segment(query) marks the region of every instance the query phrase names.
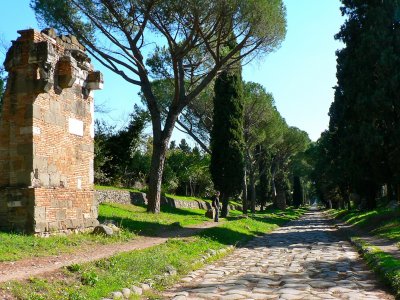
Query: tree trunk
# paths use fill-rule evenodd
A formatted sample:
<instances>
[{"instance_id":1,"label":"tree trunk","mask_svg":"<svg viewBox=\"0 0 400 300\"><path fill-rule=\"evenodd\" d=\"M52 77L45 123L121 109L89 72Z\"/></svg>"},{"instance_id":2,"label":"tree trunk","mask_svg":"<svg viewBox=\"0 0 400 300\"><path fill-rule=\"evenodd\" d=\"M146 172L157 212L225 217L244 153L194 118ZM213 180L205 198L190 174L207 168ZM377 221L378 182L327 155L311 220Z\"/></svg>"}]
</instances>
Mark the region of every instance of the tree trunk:
<instances>
[{"instance_id":1,"label":"tree trunk","mask_svg":"<svg viewBox=\"0 0 400 300\"><path fill-rule=\"evenodd\" d=\"M147 210L149 212L156 213L160 213L160 201L162 180L165 158L166 156L167 146L169 142L169 137L162 139L158 142L155 137L153 140L153 151L152 155L150 171L149 176L149 182L147 196L148 203Z\"/></svg>"},{"instance_id":2,"label":"tree trunk","mask_svg":"<svg viewBox=\"0 0 400 300\"><path fill-rule=\"evenodd\" d=\"M400 184L396 184L396 199L399 204L400 204Z\"/></svg>"},{"instance_id":3,"label":"tree trunk","mask_svg":"<svg viewBox=\"0 0 400 300\"><path fill-rule=\"evenodd\" d=\"M366 209L368 210L372 210L376 208L376 198L377 188L375 183L371 182L365 182L364 191L365 191L366 205Z\"/></svg>"},{"instance_id":4,"label":"tree trunk","mask_svg":"<svg viewBox=\"0 0 400 300\"><path fill-rule=\"evenodd\" d=\"M251 194L251 211L254 215L256 208L256 200L255 183L255 177L254 172L249 171L251 172L249 174L249 179Z\"/></svg>"},{"instance_id":5,"label":"tree trunk","mask_svg":"<svg viewBox=\"0 0 400 300\"><path fill-rule=\"evenodd\" d=\"M276 200L276 204L277 208L282 210L286 209L286 200L285 191L278 190L277 193Z\"/></svg>"},{"instance_id":6,"label":"tree trunk","mask_svg":"<svg viewBox=\"0 0 400 300\"><path fill-rule=\"evenodd\" d=\"M248 201L247 196L248 198L247 191L247 173L246 166L244 166L243 171L244 169L244 173L242 185L242 210L243 214L247 214L248 206Z\"/></svg>"},{"instance_id":7,"label":"tree trunk","mask_svg":"<svg viewBox=\"0 0 400 300\"><path fill-rule=\"evenodd\" d=\"M229 212L228 209L229 200L228 197L224 194L220 195L222 196L222 204L221 217L225 218L227 217Z\"/></svg>"}]
</instances>

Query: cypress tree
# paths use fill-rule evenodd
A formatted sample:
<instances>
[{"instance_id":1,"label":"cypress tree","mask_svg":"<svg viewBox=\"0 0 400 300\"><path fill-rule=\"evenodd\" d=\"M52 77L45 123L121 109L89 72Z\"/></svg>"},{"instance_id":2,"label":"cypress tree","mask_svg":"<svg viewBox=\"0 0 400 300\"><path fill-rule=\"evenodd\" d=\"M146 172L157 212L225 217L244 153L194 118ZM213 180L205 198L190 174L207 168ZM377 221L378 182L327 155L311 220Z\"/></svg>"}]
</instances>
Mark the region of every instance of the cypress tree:
<instances>
[{"instance_id":1,"label":"cypress tree","mask_svg":"<svg viewBox=\"0 0 400 300\"><path fill-rule=\"evenodd\" d=\"M214 101L213 126L211 133L211 149L212 151L210 169L215 188L221 192L222 204L221 216L225 218L228 214L228 204L229 198L237 194L241 191L242 186L244 163L243 151L244 147L243 134L243 115L242 80L240 70L222 72L216 80L214 89L215 93Z\"/></svg>"},{"instance_id":2,"label":"cypress tree","mask_svg":"<svg viewBox=\"0 0 400 300\"><path fill-rule=\"evenodd\" d=\"M297 209L303 202L303 190L300 178L299 176L294 176L293 181L293 204Z\"/></svg>"}]
</instances>

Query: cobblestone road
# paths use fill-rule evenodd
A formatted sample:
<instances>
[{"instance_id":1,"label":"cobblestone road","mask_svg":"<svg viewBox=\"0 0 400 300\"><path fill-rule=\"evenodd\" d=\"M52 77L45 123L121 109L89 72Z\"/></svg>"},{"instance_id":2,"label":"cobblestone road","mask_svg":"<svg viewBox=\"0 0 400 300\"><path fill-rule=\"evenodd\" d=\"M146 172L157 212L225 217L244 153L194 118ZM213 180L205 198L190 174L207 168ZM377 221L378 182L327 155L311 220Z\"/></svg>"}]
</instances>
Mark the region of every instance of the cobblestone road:
<instances>
[{"instance_id":1,"label":"cobblestone road","mask_svg":"<svg viewBox=\"0 0 400 300\"><path fill-rule=\"evenodd\" d=\"M267 235L255 239L243 247L235 249L233 253L222 260L191 273L180 283L164 294L165 299L183 300L188 299L288 299L345 299L370 300L395 299L390 294L382 290L375 277L348 242L333 234L334 228L330 225L320 212L311 211L298 220L292 222Z\"/></svg>"}]
</instances>

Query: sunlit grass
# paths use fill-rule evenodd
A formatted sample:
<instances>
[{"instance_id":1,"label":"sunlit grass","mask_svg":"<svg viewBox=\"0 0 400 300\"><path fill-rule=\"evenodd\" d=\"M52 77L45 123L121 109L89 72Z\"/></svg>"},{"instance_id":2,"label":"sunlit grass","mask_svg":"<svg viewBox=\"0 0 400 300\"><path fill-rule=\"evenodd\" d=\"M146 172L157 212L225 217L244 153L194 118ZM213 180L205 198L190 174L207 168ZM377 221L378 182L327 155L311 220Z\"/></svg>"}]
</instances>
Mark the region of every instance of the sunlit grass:
<instances>
[{"instance_id":1,"label":"sunlit grass","mask_svg":"<svg viewBox=\"0 0 400 300\"><path fill-rule=\"evenodd\" d=\"M370 211L365 211L353 210L349 211L345 210L330 210L329 213L335 217L339 218L349 224L354 225L359 228L363 230L367 231L375 235L393 240L396 242L400 242L400 212L399 208L395 209L387 208L381 208Z\"/></svg>"},{"instance_id":2,"label":"sunlit grass","mask_svg":"<svg viewBox=\"0 0 400 300\"><path fill-rule=\"evenodd\" d=\"M95 190L103 191L110 190L114 190L127 191L136 193L137 192L143 192L137 189L129 188L116 187L112 186L95 185Z\"/></svg>"},{"instance_id":3,"label":"sunlit grass","mask_svg":"<svg viewBox=\"0 0 400 300\"><path fill-rule=\"evenodd\" d=\"M2 289L8 288L18 299L98 299L109 296L111 292L143 282L153 282L155 287L160 290L170 285L180 277L203 264L198 261L200 257L212 249L217 250L224 248L228 245L236 245L277 228L281 224L301 215L305 210L294 210L290 209L281 214L277 211L251 216L245 218L235 215L230 218L228 222L221 223L219 227L209 228L192 237L183 239L170 239L167 243L146 249L121 254L94 262L74 266L65 271L63 278L55 278L51 280L47 278L33 278L27 282L13 282L1 285ZM121 208L115 213L125 217L136 212L137 208ZM171 265L177 272L177 276L164 277L159 275L164 274ZM195 211L190 217L197 216ZM103 207L103 211L109 209L109 207Z\"/></svg>"},{"instance_id":4,"label":"sunlit grass","mask_svg":"<svg viewBox=\"0 0 400 300\"><path fill-rule=\"evenodd\" d=\"M396 295L396 299L400 298L400 260L387 253L384 252L378 247L371 245L360 239L355 239L357 248L362 252L364 257L369 265L377 274L382 280L392 288Z\"/></svg>"}]
</instances>

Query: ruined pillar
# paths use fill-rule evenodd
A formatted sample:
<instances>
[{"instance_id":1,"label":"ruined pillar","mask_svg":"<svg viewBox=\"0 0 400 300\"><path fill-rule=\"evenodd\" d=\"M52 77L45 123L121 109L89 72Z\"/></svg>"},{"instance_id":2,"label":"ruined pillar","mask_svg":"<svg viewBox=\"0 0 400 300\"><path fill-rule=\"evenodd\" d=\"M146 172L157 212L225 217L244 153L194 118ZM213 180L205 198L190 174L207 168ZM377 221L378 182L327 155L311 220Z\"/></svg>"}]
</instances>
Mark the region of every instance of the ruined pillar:
<instances>
[{"instance_id":1,"label":"ruined pillar","mask_svg":"<svg viewBox=\"0 0 400 300\"><path fill-rule=\"evenodd\" d=\"M54 29L47 29L40 32L31 29L19 31L20 36L8 51L4 65L9 74L0 117L0 230L9 230L40 234L55 231L63 231L88 228L97 225L97 207L94 200L93 179L94 139L94 115L93 90L102 89L102 76L100 72L95 72L83 47L74 36L56 36Z\"/></svg>"}]
</instances>

